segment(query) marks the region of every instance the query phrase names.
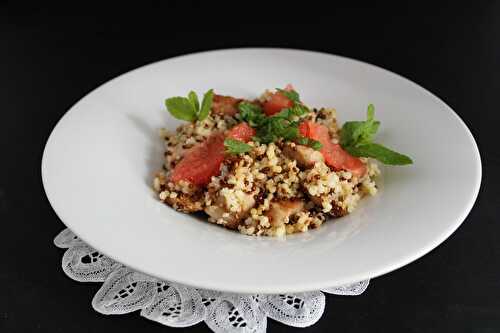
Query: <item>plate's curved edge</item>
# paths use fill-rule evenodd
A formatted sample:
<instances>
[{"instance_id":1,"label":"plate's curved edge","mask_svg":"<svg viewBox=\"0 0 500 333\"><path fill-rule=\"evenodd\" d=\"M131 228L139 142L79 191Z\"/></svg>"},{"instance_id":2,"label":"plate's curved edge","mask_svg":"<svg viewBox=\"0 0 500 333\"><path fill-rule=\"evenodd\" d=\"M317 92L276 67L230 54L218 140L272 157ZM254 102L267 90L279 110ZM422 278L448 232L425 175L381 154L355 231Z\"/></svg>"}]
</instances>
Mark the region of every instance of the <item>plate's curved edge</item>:
<instances>
[{"instance_id":1,"label":"plate's curved edge","mask_svg":"<svg viewBox=\"0 0 500 333\"><path fill-rule=\"evenodd\" d=\"M467 207L459 217L460 222L453 225L416 253L400 260L377 271L365 272L339 279L330 279L323 282L312 283L302 286L296 283L292 285L282 285L279 289L260 286L250 286L245 288L231 287L221 284L205 284L195 280L190 281L186 280L180 281L166 277L159 277L147 270L138 269L131 265L126 265L133 269L152 276L178 283L205 289L218 290L227 292L246 293L261 293L265 294L285 292L298 292L309 291L356 282L377 277L386 274L404 266L424 256L439 246L459 228L468 216L476 201L480 191L482 179L482 164L480 152L476 141L472 133L463 120L448 104L428 90L411 80L392 71L370 63L347 57L324 52L299 49L259 47L246 47L244 48L226 48L179 55L173 57L152 62L136 68L117 76L112 79L101 84L87 93L70 107L59 120L50 133L43 150L41 165L42 182L46 196L52 208L60 220L66 225L64 218L56 209L47 190L45 172L48 147L58 127L76 105L90 96L93 92L130 74L165 61L171 61L182 58L199 56L205 54L232 51L278 51L304 53L340 58L346 61L354 62L377 70L403 80L433 99L454 115L468 135L469 139L473 146L476 154L476 168L475 189ZM83 237L83 241L112 259L118 261L116 257L108 255ZM72 230L79 237L78 231Z\"/></svg>"}]
</instances>

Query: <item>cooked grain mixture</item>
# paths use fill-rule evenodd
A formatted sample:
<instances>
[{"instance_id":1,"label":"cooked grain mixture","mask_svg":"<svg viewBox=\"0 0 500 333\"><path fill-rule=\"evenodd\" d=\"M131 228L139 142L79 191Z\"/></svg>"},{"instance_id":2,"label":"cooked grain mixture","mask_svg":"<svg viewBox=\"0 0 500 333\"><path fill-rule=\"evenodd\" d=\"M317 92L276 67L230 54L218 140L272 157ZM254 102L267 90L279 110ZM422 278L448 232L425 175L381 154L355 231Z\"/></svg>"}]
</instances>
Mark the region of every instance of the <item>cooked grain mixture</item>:
<instances>
[{"instance_id":1,"label":"cooked grain mixture","mask_svg":"<svg viewBox=\"0 0 500 333\"><path fill-rule=\"evenodd\" d=\"M191 103L192 109L184 108L191 114L180 119L191 120L178 127L175 132L160 130L165 143L165 161L163 169L155 175L153 187L161 201L182 212L188 213L203 211L208 215L208 221L248 235L281 236L317 228L330 218L337 218L352 212L360 200L366 195L375 195L378 189L374 180L380 173L376 163L369 158L352 156L341 144L348 129L340 131L335 110L330 108L310 109L303 104L292 86L273 92L266 91L260 99L250 101L227 96L215 95L210 91L206 93L201 105L190 96L183 99ZM172 99L166 101L168 110L175 116L178 104Z\"/></svg>"}]
</instances>

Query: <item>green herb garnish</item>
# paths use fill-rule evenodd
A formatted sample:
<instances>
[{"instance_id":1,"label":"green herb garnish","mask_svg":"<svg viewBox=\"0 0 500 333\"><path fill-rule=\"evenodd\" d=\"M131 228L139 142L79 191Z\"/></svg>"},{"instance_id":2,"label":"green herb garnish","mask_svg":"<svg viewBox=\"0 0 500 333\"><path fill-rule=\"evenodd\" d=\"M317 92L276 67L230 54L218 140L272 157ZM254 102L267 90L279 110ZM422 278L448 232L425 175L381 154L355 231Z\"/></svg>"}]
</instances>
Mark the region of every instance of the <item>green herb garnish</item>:
<instances>
[{"instance_id":1,"label":"green herb garnish","mask_svg":"<svg viewBox=\"0 0 500 333\"><path fill-rule=\"evenodd\" d=\"M297 139L297 143L298 143L302 145L309 145L309 140L311 140L305 137L300 137Z\"/></svg>"},{"instance_id":2,"label":"green herb garnish","mask_svg":"<svg viewBox=\"0 0 500 333\"><path fill-rule=\"evenodd\" d=\"M299 103L300 101L300 97L298 93L294 90L286 90L278 88L276 88L276 90L294 102Z\"/></svg>"},{"instance_id":3,"label":"green herb garnish","mask_svg":"<svg viewBox=\"0 0 500 333\"><path fill-rule=\"evenodd\" d=\"M190 91L188 94L188 98L192 105L195 110L199 110L199 102L197 94L193 91Z\"/></svg>"},{"instance_id":4,"label":"green herb garnish","mask_svg":"<svg viewBox=\"0 0 500 333\"><path fill-rule=\"evenodd\" d=\"M309 146L315 150L319 150L321 149L323 145L318 141L310 139L309 140Z\"/></svg>"},{"instance_id":5,"label":"green herb garnish","mask_svg":"<svg viewBox=\"0 0 500 333\"><path fill-rule=\"evenodd\" d=\"M212 105L213 99L213 89L210 89L205 93L200 108L200 106L197 94L193 91L190 91L187 98L185 97L172 97L165 100L165 104L170 114L174 117L178 119L193 122L197 120L201 121L205 119L208 115L210 111Z\"/></svg>"},{"instance_id":6,"label":"green herb garnish","mask_svg":"<svg viewBox=\"0 0 500 333\"><path fill-rule=\"evenodd\" d=\"M367 111L367 121L354 121L346 122L343 126L340 133L340 145L353 156L374 158L385 164L394 165L403 165L412 164L413 162L411 158L405 155L396 152L380 144L374 143L372 142L377 131L380 125L380 122L374 119L374 106L370 104Z\"/></svg>"},{"instance_id":7,"label":"green herb garnish","mask_svg":"<svg viewBox=\"0 0 500 333\"><path fill-rule=\"evenodd\" d=\"M263 143L269 143L274 142L281 138L288 140L293 140L298 137L299 133L298 128L298 122L295 120L297 113L292 110L292 108L283 110L277 114L272 116L266 116L262 111L260 107L256 105L250 107L245 103L240 103L239 107L240 112L239 116L240 120L245 121L252 127L256 128L256 135L254 138L255 141Z\"/></svg>"},{"instance_id":8,"label":"green herb garnish","mask_svg":"<svg viewBox=\"0 0 500 333\"><path fill-rule=\"evenodd\" d=\"M239 112L236 116L239 120L247 122L250 126L256 128L261 126L265 122L267 117L262 111L261 107L255 104L247 102L242 102L238 104Z\"/></svg>"},{"instance_id":9,"label":"green herb garnish","mask_svg":"<svg viewBox=\"0 0 500 333\"><path fill-rule=\"evenodd\" d=\"M300 144L307 145L315 149L320 149L322 145L318 141L306 138L300 136L298 127L300 118L310 112L308 108L301 103L299 94L295 91L291 91L276 89L281 93L294 102L292 107L283 109L278 113L272 116L266 116L259 105L254 104L247 102L241 102L238 107L240 112L237 116L239 120L247 122L252 127L256 128L256 134L253 139L254 141L267 144L278 140L282 138L288 141L296 141Z\"/></svg>"},{"instance_id":10,"label":"green herb garnish","mask_svg":"<svg viewBox=\"0 0 500 333\"><path fill-rule=\"evenodd\" d=\"M241 141L233 139L225 139L224 141L224 145L226 149L227 152L233 154L237 154L249 152L252 148L253 147Z\"/></svg>"},{"instance_id":11,"label":"green herb garnish","mask_svg":"<svg viewBox=\"0 0 500 333\"><path fill-rule=\"evenodd\" d=\"M353 147L349 147L345 148L350 154L355 156L362 157L369 157L374 158L385 164L392 165L405 165L414 163L408 156L398 153L380 144L374 143L368 143Z\"/></svg>"},{"instance_id":12,"label":"green herb garnish","mask_svg":"<svg viewBox=\"0 0 500 333\"><path fill-rule=\"evenodd\" d=\"M310 146L312 148L316 150L320 150L322 147L323 146L319 141L305 137L301 137L297 138L296 142L302 145Z\"/></svg>"},{"instance_id":13,"label":"green herb garnish","mask_svg":"<svg viewBox=\"0 0 500 333\"><path fill-rule=\"evenodd\" d=\"M213 97L214 96L213 89L210 89L205 93L201 104L201 108L198 115L198 120L203 120L209 115L211 107L212 107Z\"/></svg>"}]
</instances>

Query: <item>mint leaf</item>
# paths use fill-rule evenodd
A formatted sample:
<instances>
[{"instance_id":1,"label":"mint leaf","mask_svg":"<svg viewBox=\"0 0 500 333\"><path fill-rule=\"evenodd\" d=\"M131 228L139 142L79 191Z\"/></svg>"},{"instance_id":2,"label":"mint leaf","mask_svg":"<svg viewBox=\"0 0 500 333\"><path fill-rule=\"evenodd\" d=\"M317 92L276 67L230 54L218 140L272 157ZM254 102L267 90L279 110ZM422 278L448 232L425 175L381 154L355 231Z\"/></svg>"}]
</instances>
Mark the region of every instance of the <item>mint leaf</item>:
<instances>
[{"instance_id":1,"label":"mint leaf","mask_svg":"<svg viewBox=\"0 0 500 333\"><path fill-rule=\"evenodd\" d=\"M396 152L382 145L374 143L370 143L357 146L345 148L350 154L359 157L369 157L374 158L385 164L392 165L403 165L412 164L413 162L411 158L405 155Z\"/></svg>"},{"instance_id":2,"label":"mint leaf","mask_svg":"<svg viewBox=\"0 0 500 333\"><path fill-rule=\"evenodd\" d=\"M297 138L296 142L302 145L308 146L314 149L315 150L320 150L323 146L319 141L305 137L300 136L300 137Z\"/></svg>"},{"instance_id":3,"label":"mint leaf","mask_svg":"<svg viewBox=\"0 0 500 333\"><path fill-rule=\"evenodd\" d=\"M315 150L320 150L323 146L320 142L315 140L309 139L309 146Z\"/></svg>"},{"instance_id":4,"label":"mint leaf","mask_svg":"<svg viewBox=\"0 0 500 333\"><path fill-rule=\"evenodd\" d=\"M374 119L374 113L375 109L373 104L369 104L367 110L367 120L369 121L373 121Z\"/></svg>"},{"instance_id":5,"label":"mint leaf","mask_svg":"<svg viewBox=\"0 0 500 333\"><path fill-rule=\"evenodd\" d=\"M188 98L182 97L173 97L165 100L165 104L170 114L174 117L178 119L192 122L197 120L196 111L193 105Z\"/></svg>"},{"instance_id":6,"label":"mint leaf","mask_svg":"<svg viewBox=\"0 0 500 333\"><path fill-rule=\"evenodd\" d=\"M298 137L299 133L298 127L294 126L285 126L281 131L280 136L284 138L286 140L292 140Z\"/></svg>"},{"instance_id":7,"label":"mint leaf","mask_svg":"<svg viewBox=\"0 0 500 333\"><path fill-rule=\"evenodd\" d=\"M224 141L224 145L228 153L235 154L245 153L251 151L252 148L253 147L241 141L233 139L225 139Z\"/></svg>"},{"instance_id":8,"label":"mint leaf","mask_svg":"<svg viewBox=\"0 0 500 333\"><path fill-rule=\"evenodd\" d=\"M298 137L299 132L297 124L288 120L287 118L283 118L278 115L272 117L268 117L268 121L267 126L263 128L275 137L274 142L280 138L284 138L286 140L292 140Z\"/></svg>"},{"instance_id":9,"label":"mint leaf","mask_svg":"<svg viewBox=\"0 0 500 333\"><path fill-rule=\"evenodd\" d=\"M358 135L355 136L355 130L356 132L359 127L361 127L363 122L359 121L348 121L350 122L345 122L341 129L340 134L340 144L343 146L352 146L356 144L358 140Z\"/></svg>"},{"instance_id":10,"label":"mint leaf","mask_svg":"<svg viewBox=\"0 0 500 333\"><path fill-rule=\"evenodd\" d=\"M214 93L212 88L205 93L202 101L201 108L198 114L198 120L204 120L209 114L212 106Z\"/></svg>"},{"instance_id":11,"label":"mint leaf","mask_svg":"<svg viewBox=\"0 0 500 333\"><path fill-rule=\"evenodd\" d=\"M300 117L310 112L308 108L305 106L301 104L295 104L292 109L293 114Z\"/></svg>"},{"instance_id":12,"label":"mint leaf","mask_svg":"<svg viewBox=\"0 0 500 333\"><path fill-rule=\"evenodd\" d=\"M260 106L252 103L246 102L241 102L238 106L240 112L236 116L239 120L247 122L251 127L258 127L265 122L267 117L264 115Z\"/></svg>"},{"instance_id":13,"label":"mint leaf","mask_svg":"<svg viewBox=\"0 0 500 333\"><path fill-rule=\"evenodd\" d=\"M374 108L373 104L369 104L367 111L367 120L364 122L360 122L363 124L357 128L354 132L354 136L358 138L358 143L369 143L373 140L374 136L378 130L380 123L379 121L375 121L374 116Z\"/></svg>"},{"instance_id":14,"label":"mint leaf","mask_svg":"<svg viewBox=\"0 0 500 333\"><path fill-rule=\"evenodd\" d=\"M299 117L309 112L309 109L304 105L300 102L300 98L299 94L295 91L294 90L290 91L282 89L276 88L276 90L285 96L289 99L295 103L293 103L294 105L289 109L283 109L285 110L289 110L290 113Z\"/></svg>"},{"instance_id":15,"label":"mint leaf","mask_svg":"<svg viewBox=\"0 0 500 333\"><path fill-rule=\"evenodd\" d=\"M309 143L309 139L305 137L300 137L297 139L297 143L298 143L302 145L308 145Z\"/></svg>"},{"instance_id":16,"label":"mint leaf","mask_svg":"<svg viewBox=\"0 0 500 333\"><path fill-rule=\"evenodd\" d=\"M276 125L271 121L266 121L266 122L261 125L261 126L257 128L257 134L256 132L257 142L258 142L266 144L277 141L279 137L275 134L276 130Z\"/></svg>"},{"instance_id":17,"label":"mint leaf","mask_svg":"<svg viewBox=\"0 0 500 333\"><path fill-rule=\"evenodd\" d=\"M213 89L211 89L204 94L204 95L201 107L200 106L197 94L193 91L189 91L187 99L186 97L172 97L165 100L165 104L168 110L175 118L188 121L193 122L197 120L203 120L209 115L213 100Z\"/></svg>"},{"instance_id":18,"label":"mint leaf","mask_svg":"<svg viewBox=\"0 0 500 333\"><path fill-rule=\"evenodd\" d=\"M300 104L295 104L293 107L289 108L282 109L280 112L271 117L282 118L287 120L291 120L294 116L300 117L308 113L310 111L306 107Z\"/></svg>"},{"instance_id":19,"label":"mint leaf","mask_svg":"<svg viewBox=\"0 0 500 333\"><path fill-rule=\"evenodd\" d=\"M199 111L200 107L199 108L199 103L197 94L193 91L190 91L188 94L188 98L191 103L196 111L197 112Z\"/></svg>"},{"instance_id":20,"label":"mint leaf","mask_svg":"<svg viewBox=\"0 0 500 333\"><path fill-rule=\"evenodd\" d=\"M340 144L343 146L347 146L363 144L372 142L375 135L380 125L380 121L375 121L374 116L374 106L370 104L367 111L367 121L354 121L346 122L343 126L341 130L341 135Z\"/></svg>"},{"instance_id":21,"label":"mint leaf","mask_svg":"<svg viewBox=\"0 0 500 333\"><path fill-rule=\"evenodd\" d=\"M283 109L278 113L268 118L275 118L288 119L292 116L294 115L294 114L291 108L287 108Z\"/></svg>"},{"instance_id":22,"label":"mint leaf","mask_svg":"<svg viewBox=\"0 0 500 333\"><path fill-rule=\"evenodd\" d=\"M300 97L298 93L296 91L292 90L286 90L278 88L276 88L276 90L294 102L299 103L300 101Z\"/></svg>"},{"instance_id":23,"label":"mint leaf","mask_svg":"<svg viewBox=\"0 0 500 333\"><path fill-rule=\"evenodd\" d=\"M238 107L240 111L240 114L255 114L262 113L262 110L260 106L256 104L248 102L242 102L240 103L239 103Z\"/></svg>"}]
</instances>

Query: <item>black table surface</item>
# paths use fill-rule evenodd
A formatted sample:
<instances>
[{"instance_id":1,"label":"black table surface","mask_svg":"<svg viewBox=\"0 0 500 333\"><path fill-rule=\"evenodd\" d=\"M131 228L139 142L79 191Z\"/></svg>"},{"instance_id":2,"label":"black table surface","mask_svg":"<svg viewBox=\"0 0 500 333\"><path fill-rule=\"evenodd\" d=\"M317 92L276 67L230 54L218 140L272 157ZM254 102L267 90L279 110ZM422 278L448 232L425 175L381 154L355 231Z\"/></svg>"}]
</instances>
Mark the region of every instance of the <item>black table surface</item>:
<instances>
[{"instance_id":1,"label":"black table surface","mask_svg":"<svg viewBox=\"0 0 500 333\"><path fill-rule=\"evenodd\" d=\"M80 98L94 88L119 74L145 64L178 55L204 50L246 46L274 46L315 50L347 56L379 65L411 79L439 96L455 110L470 128L478 143L483 162L483 182L477 202L462 226L445 242L426 256L396 271L374 279L365 294L359 297L326 296L326 311L318 324L303 330L309 332L335 331L340 332L500 332L500 222L495 214L500 206L499 100L500 84L500 3L485 2L479 7L448 6L424 8L346 8L318 9L305 13L289 5L292 14L281 15L279 25L265 8L249 15L242 15L240 10L227 15L217 10L209 14L202 7L180 8L173 4L168 8L128 9L126 13L97 9L84 13L78 8L64 14L49 8L0 7L0 108L0 220L2 224L0 275L0 332L140 332L175 331L142 318L136 313L118 316L104 316L93 311L90 302L99 285L72 281L59 269L63 251L52 246L52 239L64 226L50 206L41 187L40 165L43 148L49 133L60 117ZM299 330L269 321L267 330L274 332ZM202 323L185 331L209 331Z\"/></svg>"}]
</instances>

